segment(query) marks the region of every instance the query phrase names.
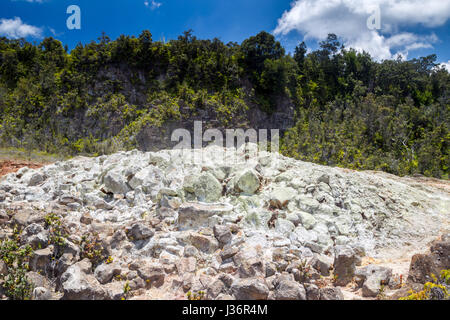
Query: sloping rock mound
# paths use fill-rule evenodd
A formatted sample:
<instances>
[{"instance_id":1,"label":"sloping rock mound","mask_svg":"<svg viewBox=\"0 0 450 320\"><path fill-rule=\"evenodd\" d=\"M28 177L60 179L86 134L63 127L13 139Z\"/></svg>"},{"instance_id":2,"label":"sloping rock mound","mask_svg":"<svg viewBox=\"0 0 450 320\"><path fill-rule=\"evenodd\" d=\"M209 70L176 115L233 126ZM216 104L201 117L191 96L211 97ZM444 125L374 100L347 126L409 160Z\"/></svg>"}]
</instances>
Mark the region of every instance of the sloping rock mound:
<instances>
[{"instance_id":1,"label":"sloping rock mound","mask_svg":"<svg viewBox=\"0 0 450 320\"><path fill-rule=\"evenodd\" d=\"M33 244L34 249L45 250L49 244L53 245L48 265L40 266L56 286L35 291L37 296L48 296L46 289L66 299L114 299L138 297L144 299L180 299L197 295L211 299L299 299L342 298L341 292L330 287L330 282L344 286L352 280L362 252L375 257L386 249L418 244L424 239L449 231L450 195L446 190L408 178L401 178L378 172L358 172L306 163L267 152L254 153L256 146L250 145L238 150L209 147L199 150L166 150L155 153L132 151L94 158L81 157L35 169L23 168L0 179L0 221L4 222L0 230L0 239L11 237L14 223L21 227L21 244ZM55 242L55 227L47 217L58 217L59 236L64 245ZM321 274L330 278L329 283L321 284ZM90 259L91 267L82 269L80 263L87 264L86 259ZM369 280L366 288L367 295L372 296Z\"/></svg>"}]
</instances>

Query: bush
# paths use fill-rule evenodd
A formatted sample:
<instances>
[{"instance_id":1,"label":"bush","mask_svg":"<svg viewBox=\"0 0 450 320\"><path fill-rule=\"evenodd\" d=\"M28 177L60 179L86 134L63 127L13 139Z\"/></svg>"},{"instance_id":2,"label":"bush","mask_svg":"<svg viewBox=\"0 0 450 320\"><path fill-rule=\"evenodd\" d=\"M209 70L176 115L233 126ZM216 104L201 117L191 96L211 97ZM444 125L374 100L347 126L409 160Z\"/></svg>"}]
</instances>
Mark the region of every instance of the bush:
<instances>
[{"instance_id":1,"label":"bush","mask_svg":"<svg viewBox=\"0 0 450 320\"><path fill-rule=\"evenodd\" d=\"M449 292L450 288L450 270L442 270L440 274L439 280L433 273L431 276L433 278L433 282L428 282L424 284L423 290L418 292L411 290L409 292L409 296L400 298L400 300L450 300L450 296Z\"/></svg>"},{"instance_id":2,"label":"bush","mask_svg":"<svg viewBox=\"0 0 450 320\"><path fill-rule=\"evenodd\" d=\"M29 269L29 261L33 253L32 249L29 245L21 246L19 245L20 239L18 239L18 233L15 233L14 238L16 239L5 239L0 244L0 258L7 266L8 271L6 276L4 277L4 281L2 285L8 298L15 300L27 300L31 299L32 291L34 287L26 275Z\"/></svg>"}]
</instances>

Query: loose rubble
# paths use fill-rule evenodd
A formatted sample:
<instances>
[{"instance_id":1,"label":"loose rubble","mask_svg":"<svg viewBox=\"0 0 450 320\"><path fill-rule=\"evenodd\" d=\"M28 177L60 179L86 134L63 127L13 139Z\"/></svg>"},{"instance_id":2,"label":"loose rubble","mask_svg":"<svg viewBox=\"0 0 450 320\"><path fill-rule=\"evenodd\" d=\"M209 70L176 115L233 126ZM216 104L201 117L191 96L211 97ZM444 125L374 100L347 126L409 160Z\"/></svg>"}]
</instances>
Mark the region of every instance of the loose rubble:
<instances>
[{"instance_id":1,"label":"loose rubble","mask_svg":"<svg viewBox=\"0 0 450 320\"><path fill-rule=\"evenodd\" d=\"M366 257L380 258L387 249L401 249L407 246L423 247L423 239L449 233L450 195L442 190L380 172L359 172L322 166L295 160L274 153L260 152L257 157L246 157L244 149L239 149L235 161L220 161L216 155L227 154L224 149L212 146L203 149L202 164L192 162L200 156L201 150L180 154L181 150L166 150L155 153L133 151L92 158L81 157L35 169L25 167L0 179L0 241L17 236L22 246L30 245L33 249L27 276L33 279L32 300L63 299L212 299L343 300L351 287L361 299L377 298L385 287L399 290L392 268L362 263ZM430 253L413 257L408 282L423 283L430 274L449 267L449 239L445 237L433 245ZM0 259L0 285L8 274L8 266Z\"/></svg>"}]
</instances>

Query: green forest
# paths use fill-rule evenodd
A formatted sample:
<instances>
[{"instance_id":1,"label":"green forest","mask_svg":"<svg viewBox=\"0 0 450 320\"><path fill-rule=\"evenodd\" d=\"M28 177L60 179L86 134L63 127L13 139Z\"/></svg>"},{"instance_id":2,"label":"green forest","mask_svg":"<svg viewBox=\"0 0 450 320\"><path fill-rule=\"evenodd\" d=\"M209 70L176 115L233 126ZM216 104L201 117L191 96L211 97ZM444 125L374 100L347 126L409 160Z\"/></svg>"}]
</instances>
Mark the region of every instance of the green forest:
<instances>
[{"instance_id":1,"label":"green forest","mask_svg":"<svg viewBox=\"0 0 450 320\"><path fill-rule=\"evenodd\" d=\"M83 154L95 155L139 147L136 141L136 134L146 126L163 127L167 120L185 118L187 109L191 115L212 108L223 126L235 126L245 110L256 107L269 114L275 112L282 101L288 101L295 111L292 127L284 131L280 150L284 155L306 161L360 170L381 170L398 175L421 174L448 180L450 133L450 74L436 63L436 55L406 61L401 59L376 61L368 54L344 47L338 36L331 34L314 51L308 50L304 42L298 44L293 54L289 54L271 34L262 32L240 43L224 43L218 39L204 40L196 38L192 31L186 31L174 41L153 41L151 31L144 31L137 37L123 35L113 41L105 34L88 44L80 44L70 51L58 40L47 38L38 43L0 38L0 146L74 155Z\"/></svg>"}]
</instances>

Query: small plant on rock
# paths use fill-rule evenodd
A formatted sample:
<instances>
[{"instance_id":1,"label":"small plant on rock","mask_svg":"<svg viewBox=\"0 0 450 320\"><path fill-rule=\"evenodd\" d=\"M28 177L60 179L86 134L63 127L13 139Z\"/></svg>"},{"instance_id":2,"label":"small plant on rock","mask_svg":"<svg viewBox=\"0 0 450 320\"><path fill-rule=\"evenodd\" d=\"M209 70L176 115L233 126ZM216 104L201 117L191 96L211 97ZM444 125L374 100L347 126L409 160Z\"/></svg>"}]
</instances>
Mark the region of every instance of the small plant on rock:
<instances>
[{"instance_id":1,"label":"small plant on rock","mask_svg":"<svg viewBox=\"0 0 450 320\"><path fill-rule=\"evenodd\" d=\"M123 292L123 296L122 296L121 300L126 300L128 297L131 290L131 288L128 281L127 281L124 286Z\"/></svg>"},{"instance_id":2,"label":"small plant on rock","mask_svg":"<svg viewBox=\"0 0 450 320\"><path fill-rule=\"evenodd\" d=\"M45 216L45 222L46 228L48 228L50 235L49 240L49 244L52 244L58 247L64 247L66 243L67 235L62 224L62 222L61 217L53 213L50 213Z\"/></svg>"},{"instance_id":3,"label":"small plant on rock","mask_svg":"<svg viewBox=\"0 0 450 320\"><path fill-rule=\"evenodd\" d=\"M93 269L108 258L104 255L104 249L98 236L99 235L95 235L90 234L88 235L83 235L80 245L81 251L81 259L87 258L91 261Z\"/></svg>"},{"instance_id":4,"label":"small plant on rock","mask_svg":"<svg viewBox=\"0 0 450 320\"><path fill-rule=\"evenodd\" d=\"M201 291L197 291L199 292L194 293L190 291L187 292L187 299L192 301L196 301L203 300L205 296L205 292L200 290Z\"/></svg>"},{"instance_id":5,"label":"small plant on rock","mask_svg":"<svg viewBox=\"0 0 450 320\"><path fill-rule=\"evenodd\" d=\"M300 282L304 282L311 278L311 267L308 265L306 260L302 260L297 267L300 273L300 278L301 278Z\"/></svg>"},{"instance_id":6,"label":"small plant on rock","mask_svg":"<svg viewBox=\"0 0 450 320\"><path fill-rule=\"evenodd\" d=\"M28 245L20 247L19 243L20 239L13 236L13 239L5 239L0 244L0 258L6 265L8 270L6 276L4 276L4 281L2 285L8 298L15 300L29 300L31 297L33 286L31 282L26 275L29 269L29 261L33 253L32 248Z\"/></svg>"},{"instance_id":7,"label":"small plant on rock","mask_svg":"<svg viewBox=\"0 0 450 320\"><path fill-rule=\"evenodd\" d=\"M430 274L433 280L434 281L425 283L422 291L417 292L413 290L408 291L409 296L400 298L399 300L450 300L449 288L450 286L450 270L442 270L440 274L439 280L434 274Z\"/></svg>"}]
</instances>

